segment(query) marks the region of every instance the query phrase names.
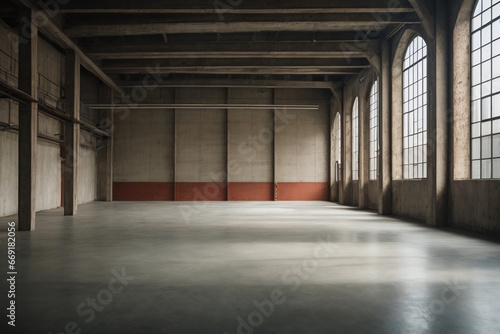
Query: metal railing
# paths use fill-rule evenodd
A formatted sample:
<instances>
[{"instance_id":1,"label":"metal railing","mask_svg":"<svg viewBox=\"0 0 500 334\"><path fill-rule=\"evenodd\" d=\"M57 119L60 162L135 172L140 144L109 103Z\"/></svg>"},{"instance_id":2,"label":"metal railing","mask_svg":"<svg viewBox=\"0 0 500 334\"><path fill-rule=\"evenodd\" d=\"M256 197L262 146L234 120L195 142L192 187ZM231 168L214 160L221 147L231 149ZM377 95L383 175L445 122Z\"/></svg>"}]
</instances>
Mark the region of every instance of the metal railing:
<instances>
[{"instance_id":1,"label":"metal railing","mask_svg":"<svg viewBox=\"0 0 500 334\"><path fill-rule=\"evenodd\" d=\"M39 73L38 74L38 102L45 105L53 108L57 108L61 109L61 97L64 96L64 89L54 82L50 80L50 79Z\"/></svg>"},{"instance_id":2,"label":"metal railing","mask_svg":"<svg viewBox=\"0 0 500 334\"><path fill-rule=\"evenodd\" d=\"M4 83L13 87L17 87L18 83L18 61L8 54L2 50L0 50L0 80Z\"/></svg>"}]
</instances>

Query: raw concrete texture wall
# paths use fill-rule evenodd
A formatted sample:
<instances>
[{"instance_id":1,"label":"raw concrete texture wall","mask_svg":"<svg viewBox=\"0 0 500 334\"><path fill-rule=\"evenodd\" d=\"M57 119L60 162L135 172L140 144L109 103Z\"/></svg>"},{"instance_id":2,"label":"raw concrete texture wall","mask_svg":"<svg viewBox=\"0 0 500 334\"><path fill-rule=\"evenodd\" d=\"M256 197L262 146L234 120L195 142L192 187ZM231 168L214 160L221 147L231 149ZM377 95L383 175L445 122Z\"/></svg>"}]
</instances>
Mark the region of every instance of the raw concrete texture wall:
<instances>
[{"instance_id":1,"label":"raw concrete texture wall","mask_svg":"<svg viewBox=\"0 0 500 334\"><path fill-rule=\"evenodd\" d=\"M277 197L284 200L307 199L328 200L330 196L329 174L330 156L330 106L329 102L330 94L322 90L276 89L275 104L316 104L320 106L318 110L303 110L283 111L281 117L276 117L276 131L275 135L276 147L276 169Z\"/></svg>"},{"instance_id":2,"label":"raw concrete texture wall","mask_svg":"<svg viewBox=\"0 0 500 334\"><path fill-rule=\"evenodd\" d=\"M450 225L454 227L500 236L500 182L497 180L466 180L462 181L452 181L450 188L450 211L451 217Z\"/></svg>"},{"instance_id":3,"label":"raw concrete texture wall","mask_svg":"<svg viewBox=\"0 0 500 334\"><path fill-rule=\"evenodd\" d=\"M115 115L114 162L114 199L119 200L274 200L274 177L273 142L274 114L273 110L178 109L174 112L167 110L143 110ZM282 188L280 199L329 199L329 152L330 146L329 91L304 90L298 89L290 90L223 88L162 88L149 92L145 103L246 103L271 104L275 102L282 104L320 104L320 111L302 111L291 114L291 120L278 113L277 119L287 121L275 138L284 133L281 146L276 145L276 152L282 151L282 165L294 171L277 181L277 186ZM276 176L280 173L276 168Z\"/></svg>"},{"instance_id":4,"label":"raw concrete texture wall","mask_svg":"<svg viewBox=\"0 0 500 334\"><path fill-rule=\"evenodd\" d=\"M226 130L227 114L226 110L192 109L178 109L176 113L176 157L175 166L176 170L175 179L175 200L194 200L196 196L211 200L226 200L226 195L225 185L221 187L212 184L225 183L227 176ZM223 88L198 89L186 88L178 88L176 92L176 103L227 103L227 90ZM210 191L209 187L213 187L214 191Z\"/></svg>"},{"instance_id":5,"label":"raw concrete texture wall","mask_svg":"<svg viewBox=\"0 0 500 334\"><path fill-rule=\"evenodd\" d=\"M409 180L405 181L399 180L395 180L392 182L393 186L393 214L413 218L421 220L425 220L428 207L428 180Z\"/></svg>"},{"instance_id":6,"label":"raw concrete texture wall","mask_svg":"<svg viewBox=\"0 0 500 334\"><path fill-rule=\"evenodd\" d=\"M6 216L16 214L18 209L18 176L18 133L12 132L0 131L0 212L0 216Z\"/></svg>"},{"instance_id":7,"label":"raw concrete texture wall","mask_svg":"<svg viewBox=\"0 0 500 334\"><path fill-rule=\"evenodd\" d=\"M378 187L378 181L372 181L374 180L370 181L369 182L368 188L369 198L369 208L374 210L378 209L379 192Z\"/></svg>"},{"instance_id":8,"label":"raw concrete texture wall","mask_svg":"<svg viewBox=\"0 0 500 334\"><path fill-rule=\"evenodd\" d=\"M36 162L36 198L35 209L38 211L56 208L61 205L61 167L60 150L58 145L38 138ZM0 133L0 189L0 216L16 214L18 209L18 132L1 132ZM39 72L53 83L49 84L47 80L41 82L41 88L60 96L60 90L55 88L61 84L63 61L63 56L47 42L39 38L38 49L38 58ZM40 114L38 124L38 132L43 135L59 139L56 135L61 133L61 122ZM0 104L0 122L9 123L9 107L11 110L10 124L18 127L18 105L1 99ZM6 35L12 31L7 31L4 27L0 27L0 50L17 60L17 45L12 44ZM2 59L2 72L9 68L10 58ZM17 76L17 68L11 69L10 74ZM0 79L5 81L6 76L3 72ZM12 80L7 80L7 84L13 84Z\"/></svg>"},{"instance_id":9,"label":"raw concrete texture wall","mask_svg":"<svg viewBox=\"0 0 500 334\"><path fill-rule=\"evenodd\" d=\"M39 139L37 147L36 166L37 173L36 186L36 210L38 211L56 208L61 205L61 186L62 182L60 148L58 144ZM62 133L60 122L44 115L39 115L38 120L38 132L48 137L57 138L56 134Z\"/></svg>"},{"instance_id":10,"label":"raw concrete texture wall","mask_svg":"<svg viewBox=\"0 0 500 334\"><path fill-rule=\"evenodd\" d=\"M273 188L274 176L274 137L273 133L274 125L274 110L228 110L228 160L228 200L272 200L274 196ZM274 104L274 89L252 89L234 88L229 90L228 104Z\"/></svg>"},{"instance_id":11,"label":"raw concrete texture wall","mask_svg":"<svg viewBox=\"0 0 500 334\"><path fill-rule=\"evenodd\" d=\"M87 148L81 146L80 148L79 157L77 179L78 184L77 193L78 204L88 203L95 200L97 195L97 186L96 154L96 150Z\"/></svg>"}]
</instances>

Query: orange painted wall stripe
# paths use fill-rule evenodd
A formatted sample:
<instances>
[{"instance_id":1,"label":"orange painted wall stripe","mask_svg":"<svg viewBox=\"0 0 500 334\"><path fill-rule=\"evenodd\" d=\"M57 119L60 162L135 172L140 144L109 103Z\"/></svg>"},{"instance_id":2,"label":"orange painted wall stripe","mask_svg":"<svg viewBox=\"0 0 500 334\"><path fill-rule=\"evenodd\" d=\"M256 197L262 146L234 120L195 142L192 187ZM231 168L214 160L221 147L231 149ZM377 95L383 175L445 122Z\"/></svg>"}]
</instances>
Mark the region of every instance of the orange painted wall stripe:
<instances>
[{"instance_id":1,"label":"orange painted wall stripe","mask_svg":"<svg viewBox=\"0 0 500 334\"><path fill-rule=\"evenodd\" d=\"M230 182L228 185L228 201L273 201L273 183L265 182Z\"/></svg>"},{"instance_id":2,"label":"orange painted wall stripe","mask_svg":"<svg viewBox=\"0 0 500 334\"><path fill-rule=\"evenodd\" d=\"M277 200L282 201L305 201L322 200L327 201L330 199L329 182L278 182L277 185Z\"/></svg>"},{"instance_id":3,"label":"orange painted wall stripe","mask_svg":"<svg viewBox=\"0 0 500 334\"><path fill-rule=\"evenodd\" d=\"M175 183L157 182L115 182L113 185L113 196L115 201L174 201L174 186L175 188L175 201L273 201L275 183L259 182L231 182L227 185L226 183L204 182L179 182ZM297 201L320 200L328 201L330 198L329 183L325 182L281 182L276 184L277 200L282 201Z\"/></svg>"}]
</instances>

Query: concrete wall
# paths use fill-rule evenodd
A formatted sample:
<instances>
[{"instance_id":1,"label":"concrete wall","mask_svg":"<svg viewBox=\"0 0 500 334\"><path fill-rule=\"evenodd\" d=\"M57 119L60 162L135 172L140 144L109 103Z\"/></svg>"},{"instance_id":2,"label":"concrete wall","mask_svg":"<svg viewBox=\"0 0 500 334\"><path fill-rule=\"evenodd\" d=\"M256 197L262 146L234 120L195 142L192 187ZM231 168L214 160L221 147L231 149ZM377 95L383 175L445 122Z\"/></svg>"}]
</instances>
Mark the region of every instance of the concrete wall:
<instances>
[{"instance_id":1,"label":"concrete wall","mask_svg":"<svg viewBox=\"0 0 500 334\"><path fill-rule=\"evenodd\" d=\"M329 174L330 166L330 93L320 90L303 90L277 89L275 100L277 104L293 104L316 105L321 107L317 110L284 110L276 120L276 171L277 197L284 200L297 200L301 198L307 198L311 200L328 200L330 196Z\"/></svg>"},{"instance_id":2,"label":"concrete wall","mask_svg":"<svg viewBox=\"0 0 500 334\"><path fill-rule=\"evenodd\" d=\"M274 200L274 194L274 110L228 110L228 160L228 200ZM228 91L228 103L235 104L274 104L274 89L255 89L233 88Z\"/></svg>"},{"instance_id":3,"label":"concrete wall","mask_svg":"<svg viewBox=\"0 0 500 334\"><path fill-rule=\"evenodd\" d=\"M115 116L114 161L114 200L250 200L329 199L329 125L329 99L330 91L227 88L173 88L156 90L149 93L144 103L217 103L280 104L320 104L320 111L287 111L288 118L281 112L276 113L276 119L287 124L279 124L274 138L274 112L270 110L245 110L179 109L174 112L166 110L147 111L143 110L131 111L123 117ZM275 180L275 171L281 178Z\"/></svg>"},{"instance_id":4,"label":"concrete wall","mask_svg":"<svg viewBox=\"0 0 500 334\"><path fill-rule=\"evenodd\" d=\"M38 141L36 159L36 194L35 209L38 211L56 208L62 205L63 181L61 151L59 143L45 139L40 136L58 140L63 131L61 122L40 112L38 119ZM63 108L59 98L63 97L65 56L44 39L38 38L38 70L39 74L37 78L39 87L38 95L40 103L55 108ZM0 131L0 197L0 216L16 214L18 209L18 134L16 130ZM78 180L78 203L84 203L95 200L96 196L96 137L82 131L81 143L88 148L81 147L80 154ZM10 85L17 86L17 60L17 47L8 37L12 32L0 25L0 52L1 50L0 80ZM9 123L15 128L19 125L18 120L18 103L10 103L6 100L0 100L0 122ZM92 99L98 94L98 81L88 73L83 73L82 78L82 97ZM12 68L11 63L16 65Z\"/></svg>"}]
</instances>

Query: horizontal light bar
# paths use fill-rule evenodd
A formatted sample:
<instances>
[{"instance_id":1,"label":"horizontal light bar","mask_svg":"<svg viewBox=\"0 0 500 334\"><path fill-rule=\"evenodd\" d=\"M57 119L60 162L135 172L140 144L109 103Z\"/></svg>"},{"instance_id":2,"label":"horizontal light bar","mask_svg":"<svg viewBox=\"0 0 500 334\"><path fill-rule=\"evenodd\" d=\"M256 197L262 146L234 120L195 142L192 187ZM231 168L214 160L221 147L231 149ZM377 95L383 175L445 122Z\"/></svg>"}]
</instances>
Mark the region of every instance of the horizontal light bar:
<instances>
[{"instance_id":1,"label":"horizontal light bar","mask_svg":"<svg viewBox=\"0 0 500 334\"><path fill-rule=\"evenodd\" d=\"M318 110L320 105L293 105L249 104L139 104L135 105L119 104L89 104L85 106L89 109L248 109L254 110L269 109L276 109L299 110Z\"/></svg>"}]
</instances>

